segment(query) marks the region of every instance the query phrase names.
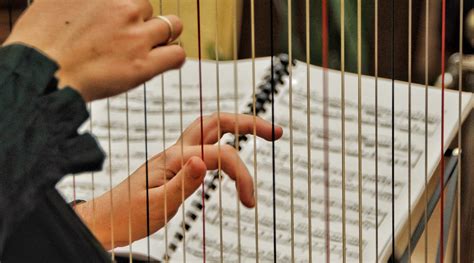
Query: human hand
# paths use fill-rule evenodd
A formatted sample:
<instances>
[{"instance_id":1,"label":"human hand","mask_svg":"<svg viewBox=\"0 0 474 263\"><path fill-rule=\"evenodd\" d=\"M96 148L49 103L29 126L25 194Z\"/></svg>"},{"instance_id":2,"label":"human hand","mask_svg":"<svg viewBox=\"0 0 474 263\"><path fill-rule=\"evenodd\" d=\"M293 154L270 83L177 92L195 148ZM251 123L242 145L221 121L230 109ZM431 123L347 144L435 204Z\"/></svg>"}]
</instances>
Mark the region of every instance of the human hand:
<instances>
[{"instance_id":1,"label":"human hand","mask_svg":"<svg viewBox=\"0 0 474 263\"><path fill-rule=\"evenodd\" d=\"M201 159L201 132L200 119L198 119L185 130L177 143L166 150L150 159L148 163L148 189L146 182L147 166L143 165L126 180L121 183L110 192L106 193L95 200L78 205L76 210L103 245L108 249L113 247L127 245L129 241L129 210L131 214L131 233L132 241L140 239L147 235L147 192L149 203L149 217L150 233L154 233L161 228L175 215L182 203L183 199L188 197L196 191L202 183L207 170L213 170L218 169L220 159L222 171L235 181L240 201L247 207L255 207L253 180L245 165L234 148L228 145L220 145L220 153L216 142L220 139L218 135L235 132L236 126L236 116L238 120L238 129L240 134L253 134L254 124L253 116L222 113L219 118L215 115L203 118L204 142L204 160ZM255 128L258 136L268 140L272 140L272 125L257 117ZM275 127L275 140L280 138L283 132L280 127ZM111 214L113 218L114 239L113 246L111 240ZM110 200L111 192L113 197L113 212L110 206ZM93 215L93 205L95 205L95 215ZM181 143L184 147L181 152ZM128 181L130 179L130 192Z\"/></svg>"},{"instance_id":2,"label":"human hand","mask_svg":"<svg viewBox=\"0 0 474 263\"><path fill-rule=\"evenodd\" d=\"M54 60L61 66L57 74L60 87L70 86L78 90L86 101L90 101L119 94L137 86L163 72L172 69L180 67L185 59L184 49L176 45L166 45L170 37L170 29L168 24L160 19L153 19L153 10L148 0L35 0L18 21L9 37L4 44L22 43L36 48ZM174 34L171 39L177 38L182 30L181 21L175 16L167 16L174 28Z\"/></svg>"}]
</instances>

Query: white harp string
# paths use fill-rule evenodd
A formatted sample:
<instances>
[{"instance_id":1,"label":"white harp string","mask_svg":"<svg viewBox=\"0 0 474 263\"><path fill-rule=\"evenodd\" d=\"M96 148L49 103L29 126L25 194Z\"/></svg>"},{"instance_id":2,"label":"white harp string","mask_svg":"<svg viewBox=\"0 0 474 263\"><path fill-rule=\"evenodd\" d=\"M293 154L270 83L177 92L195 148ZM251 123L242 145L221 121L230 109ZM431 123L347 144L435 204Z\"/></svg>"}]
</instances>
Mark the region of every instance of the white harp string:
<instances>
[{"instance_id":1,"label":"white harp string","mask_svg":"<svg viewBox=\"0 0 474 263\"><path fill-rule=\"evenodd\" d=\"M252 95L253 101L252 105L253 121L253 163L254 181L254 185L258 186L257 160L257 152L256 129L256 85L255 62L255 25L255 0L250 1L251 9L251 43L252 77ZM255 198L256 202L255 213L255 229L256 237L255 242L256 248L256 262L259 263L259 249L258 226L259 222L258 209L258 187L255 187ZM239 226L238 228L239 230L238 234L239 238L239 262L241 261L240 254L240 211L238 212L239 220L238 218Z\"/></svg>"},{"instance_id":2,"label":"white harp string","mask_svg":"<svg viewBox=\"0 0 474 263\"><path fill-rule=\"evenodd\" d=\"M311 56L310 41L310 0L306 0L305 6L306 12L306 66L306 75L307 79L306 92L307 102L306 100L307 122L307 129L306 133L307 137L307 163L308 161L307 170L307 198L308 212L307 216L308 226L308 254L309 262L312 262L312 248L313 244L312 239L312 177L312 169L311 165L312 161L312 148L311 137L312 133L311 128L311 87L310 60ZM290 60L290 65L292 62Z\"/></svg>"},{"instance_id":3,"label":"white harp string","mask_svg":"<svg viewBox=\"0 0 474 263\"><path fill-rule=\"evenodd\" d=\"M292 62L293 58L292 45L292 0L288 0L288 50L289 62L288 66L289 74L289 78L288 82L289 88L289 126L290 158L289 162L290 168L290 208L291 212L290 219L290 223L291 231L290 229L291 241L291 259L293 263L295 260L295 248L294 217L294 164L293 131L293 67Z\"/></svg>"},{"instance_id":4,"label":"white harp string","mask_svg":"<svg viewBox=\"0 0 474 263\"><path fill-rule=\"evenodd\" d=\"M167 176L167 168L166 170L167 162L167 154L162 155L164 167L162 176L164 184L163 183L164 197L163 203L164 207L164 218L165 222L164 226L165 256L166 254L165 262L169 262L168 255L169 255L168 250L168 220L169 222L168 213L168 199ZM165 100L165 73L161 73L161 98L162 132L162 152L166 151L166 120L165 105L166 107ZM159 0L159 13L161 17L163 14L163 0Z\"/></svg>"},{"instance_id":5,"label":"white harp string","mask_svg":"<svg viewBox=\"0 0 474 263\"><path fill-rule=\"evenodd\" d=\"M220 139L222 135L221 126L221 122L220 115L221 117L220 98L220 78L219 71L220 73L219 56L219 28L218 17L219 11L218 4L218 0L215 0L215 31L215 46L214 50L215 54L216 83L216 91L217 103L216 107L217 111L217 133L218 143L217 141L218 153L217 157L218 159L218 183L219 215L219 244L220 262L223 263L223 233L222 210L222 170L221 147L221 141Z\"/></svg>"},{"instance_id":6,"label":"white harp string","mask_svg":"<svg viewBox=\"0 0 474 263\"><path fill-rule=\"evenodd\" d=\"M411 263L412 248L411 243L412 230L411 213L412 215L411 206L411 200L412 166L412 157L411 153L412 149L412 112L412 106L411 102L412 98L412 0L408 0L408 63L408 244L408 262Z\"/></svg>"},{"instance_id":7,"label":"white harp string","mask_svg":"<svg viewBox=\"0 0 474 263\"><path fill-rule=\"evenodd\" d=\"M379 247L378 243L379 239L379 228L378 224L379 220L378 201L378 181L379 177L378 148L379 141L378 116L378 73L378 26L379 19L378 10L378 0L375 0L374 13L374 27L374 61L375 67L374 71L375 89L375 227L376 225L375 234L375 256L376 262L379 262Z\"/></svg>"},{"instance_id":8,"label":"white harp string","mask_svg":"<svg viewBox=\"0 0 474 263\"><path fill-rule=\"evenodd\" d=\"M183 176L181 181L181 185L182 193L181 191L182 213L182 222L181 226L182 236L182 244L183 262L186 263L186 233L185 222L186 216L185 191L184 193L185 185L185 177ZM179 99L179 118L180 136L182 137L184 129L183 118L183 95L182 74L182 70L181 67L178 71ZM180 167L183 168L184 166L184 137L180 141L179 145L180 147ZM177 16L181 18L181 0L176 0ZM177 42L179 46L182 46L181 37L178 37Z\"/></svg>"},{"instance_id":9,"label":"white harp string","mask_svg":"<svg viewBox=\"0 0 474 263\"><path fill-rule=\"evenodd\" d=\"M129 117L129 92L125 93L125 100L126 122L126 144L127 166L127 184L128 190L127 188L128 194L128 227L129 249L129 262L132 263L133 261L133 255L132 250L133 252L132 227L132 218L131 185L131 179L130 174L131 176L130 157L130 138Z\"/></svg>"},{"instance_id":10,"label":"white harp string","mask_svg":"<svg viewBox=\"0 0 474 263\"><path fill-rule=\"evenodd\" d=\"M340 44L341 48L340 52L341 60L341 154L342 192L342 208L341 206L342 212L342 257L343 263L345 263L347 254L346 247L346 177L345 140L345 120L346 116L345 111L345 0L341 0L340 5L341 20L340 23L341 30L340 36L341 40Z\"/></svg>"},{"instance_id":11,"label":"white harp string","mask_svg":"<svg viewBox=\"0 0 474 263\"><path fill-rule=\"evenodd\" d=\"M95 173L93 172L91 172L91 186L92 214L92 231L93 233L96 229L96 210L95 191ZM91 103L88 104L89 108L90 115L89 122L89 130L92 135L93 133L93 114L92 112L93 108L93 104Z\"/></svg>"},{"instance_id":12,"label":"white harp string","mask_svg":"<svg viewBox=\"0 0 474 263\"><path fill-rule=\"evenodd\" d=\"M109 176L109 190L110 206L111 210L110 215L110 228L111 234L110 232L111 242L111 249L112 247L111 253L112 261L116 260L115 259L115 253L113 249L115 244L114 227L114 210L113 193L112 188L113 190L113 183L112 176L113 178L112 161L112 148L111 127L110 100L108 97L107 102L107 120L108 126L107 124L108 138L108 152L109 156L108 160Z\"/></svg>"},{"instance_id":13,"label":"white harp string","mask_svg":"<svg viewBox=\"0 0 474 263\"><path fill-rule=\"evenodd\" d=\"M238 23L238 3L239 2L235 1L234 11L233 28L233 73L234 79L233 83L234 95L234 105L235 119L234 142L234 146L236 150L240 149L239 136L239 116L237 115L239 111L239 98L238 75L238 31L237 27ZM241 246L241 221L240 214L241 216L240 207L240 202L239 198L236 198L237 230L237 243L238 255L239 263L241 260L240 256ZM239 185L240 185L237 181L237 192L240 192ZM256 213L258 213L258 201L256 207ZM256 232L256 238L258 238L257 231ZM258 225L256 225L256 229L258 230ZM257 190L255 187L255 194ZM219 212L222 213L222 210ZM238 156L235 158L239 158Z\"/></svg>"},{"instance_id":14,"label":"white harp string","mask_svg":"<svg viewBox=\"0 0 474 263\"><path fill-rule=\"evenodd\" d=\"M359 262L363 262L363 249L362 245L363 241L362 214L362 86L361 82L362 76L362 62L361 58L362 54L362 40L361 42L362 34L362 11L361 4L362 0L358 0L357 3L357 56L358 90L358 108L358 141L358 189L358 213L359 221L358 219L359 229Z\"/></svg>"},{"instance_id":15,"label":"white harp string","mask_svg":"<svg viewBox=\"0 0 474 263\"><path fill-rule=\"evenodd\" d=\"M234 146L236 150L240 150L239 135L239 116L237 115L239 111L239 98L238 75L238 27L237 29L238 21L238 3L239 2L235 1L234 11L233 28L233 73L234 79L233 83L234 95L234 105L235 119L234 142ZM240 223L240 202L239 198L236 198L236 204L237 222L238 234L237 238L238 244L238 251L240 252L241 249ZM256 225L255 237L257 241L258 235L258 220L255 221ZM255 212L258 216L258 202L256 202ZM240 192L239 185L237 182L237 192ZM255 187L255 195L257 195L257 187ZM256 196L254 200L258 200ZM239 252L239 262L240 260L240 254ZM239 158L238 156L235 158ZM219 212L222 213L222 211Z\"/></svg>"},{"instance_id":16,"label":"white harp string","mask_svg":"<svg viewBox=\"0 0 474 263\"><path fill-rule=\"evenodd\" d=\"M425 0L425 41L424 46L425 55L424 68L425 74L424 78L425 92L425 129L424 140L425 138L424 147L425 153L428 153L428 106L429 100L428 96L429 68L429 24L430 4L430 0ZM428 261L428 236L429 232L427 228L428 224L428 194L426 190L424 193L425 208L424 211L424 219L423 217L425 228L424 251L424 255L425 263L429 262ZM424 163L424 186L427 190L428 182L428 154L425 154Z\"/></svg>"}]
</instances>

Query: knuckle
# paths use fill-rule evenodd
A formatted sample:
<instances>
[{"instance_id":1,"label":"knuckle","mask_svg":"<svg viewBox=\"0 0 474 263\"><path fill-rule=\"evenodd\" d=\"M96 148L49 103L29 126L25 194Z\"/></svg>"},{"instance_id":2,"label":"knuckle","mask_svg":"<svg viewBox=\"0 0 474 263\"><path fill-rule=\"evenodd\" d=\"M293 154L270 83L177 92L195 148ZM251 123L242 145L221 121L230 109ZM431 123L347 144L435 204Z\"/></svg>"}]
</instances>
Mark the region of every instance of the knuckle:
<instances>
[{"instance_id":1,"label":"knuckle","mask_svg":"<svg viewBox=\"0 0 474 263\"><path fill-rule=\"evenodd\" d=\"M150 1L144 1L144 5L146 6L143 7L145 12L146 12L147 16L152 16L153 14L153 7Z\"/></svg>"},{"instance_id":2,"label":"knuckle","mask_svg":"<svg viewBox=\"0 0 474 263\"><path fill-rule=\"evenodd\" d=\"M213 113L207 117L206 116L207 122L210 128L217 128L218 123L219 121L219 117L217 113L215 112Z\"/></svg>"},{"instance_id":3,"label":"knuckle","mask_svg":"<svg viewBox=\"0 0 474 263\"><path fill-rule=\"evenodd\" d=\"M139 73L143 72L145 70L146 66L145 64L146 64L144 59L134 59L130 65L131 67L132 72L136 74Z\"/></svg>"},{"instance_id":4,"label":"knuckle","mask_svg":"<svg viewBox=\"0 0 474 263\"><path fill-rule=\"evenodd\" d=\"M125 17L130 20L136 20L140 18L141 16L141 12L140 8L137 3L134 3L134 1L123 1L120 7L121 11L121 12L124 16Z\"/></svg>"},{"instance_id":5,"label":"knuckle","mask_svg":"<svg viewBox=\"0 0 474 263\"><path fill-rule=\"evenodd\" d=\"M193 123L197 125L198 124L200 123L201 119L201 117L196 117Z\"/></svg>"}]
</instances>

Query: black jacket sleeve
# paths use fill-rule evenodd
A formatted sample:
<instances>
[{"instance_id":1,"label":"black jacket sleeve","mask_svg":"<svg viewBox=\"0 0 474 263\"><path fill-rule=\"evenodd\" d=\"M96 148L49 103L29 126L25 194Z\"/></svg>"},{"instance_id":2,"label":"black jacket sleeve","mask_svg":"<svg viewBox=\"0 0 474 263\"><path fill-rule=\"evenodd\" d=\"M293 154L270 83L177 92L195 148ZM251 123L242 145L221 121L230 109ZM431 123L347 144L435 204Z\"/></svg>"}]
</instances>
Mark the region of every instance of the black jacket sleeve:
<instances>
[{"instance_id":1,"label":"black jacket sleeve","mask_svg":"<svg viewBox=\"0 0 474 263\"><path fill-rule=\"evenodd\" d=\"M80 94L73 89L69 88L58 90L58 84L54 75L58 68L56 63L34 49L21 45L12 45L0 49L0 256L8 236L17 230L18 224L31 212L36 208L37 200L41 199L41 194L53 188L58 181L66 174L85 171L100 170L104 159L104 154L90 134L78 134L78 128L88 117L86 106Z\"/></svg>"}]
</instances>

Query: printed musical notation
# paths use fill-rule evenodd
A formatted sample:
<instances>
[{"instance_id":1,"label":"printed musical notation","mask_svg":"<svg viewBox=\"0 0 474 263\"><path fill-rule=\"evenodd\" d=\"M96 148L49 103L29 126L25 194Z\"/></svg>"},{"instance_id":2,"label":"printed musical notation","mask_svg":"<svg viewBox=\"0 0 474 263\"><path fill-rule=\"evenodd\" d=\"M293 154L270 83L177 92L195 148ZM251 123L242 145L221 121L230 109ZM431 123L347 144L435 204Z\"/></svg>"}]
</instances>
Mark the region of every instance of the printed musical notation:
<instances>
[{"instance_id":1,"label":"printed musical notation","mask_svg":"<svg viewBox=\"0 0 474 263\"><path fill-rule=\"evenodd\" d=\"M324 179L323 146L324 140L328 139L330 156L329 165L329 212L331 262L342 262L342 224L346 224L347 260L357 260L359 242L363 242L364 262L374 262L376 254L381 255L391 240L391 203L395 202L397 209L395 216L397 227L401 226L406 219L408 212L407 187L409 169L412 175L412 205L423 192L425 148L424 141L426 123L429 147L438 149L440 129L439 91L429 89L430 103L427 117L424 108L424 87L413 87L412 113L408 114L407 83L397 83L395 118L395 137L392 143L392 113L390 96L379 97L377 116L378 140L375 139L374 79L363 78L362 119L361 152L358 151L359 137L357 133L358 118L357 89L357 78L353 75L346 76L345 123L346 127L345 146L346 167L341 167L341 122L340 73L330 72L329 77L329 137L324 139L321 90L322 76L319 68L311 68L312 91L311 96L311 144L307 142L306 67L301 63L294 68L293 85L293 142L289 137L290 124L288 78L275 100L275 122L284 128L284 136L272 149L270 143L257 139L257 149L253 149L252 139L242 146L241 156L251 171L257 166L258 221L255 211L236 207L235 184L226 178L222 184L222 204L219 204L218 191L214 190L206 208L206 258L212 262L220 262L220 250L222 246L225 262L236 262L240 260L244 262L254 262L257 255L261 261L272 261L276 256L278 262L291 262L292 241L290 235L293 227L296 262L308 262L308 250L313 250L313 261L325 261L326 244L324 238L324 224L325 220L323 192ZM199 260L202 256L202 222L198 221L191 230L186 246L187 260ZM359 241L358 167L357 163L359 156L362 160L362 218L363 238ZM436 167L439 154L429 150L428 156L429 176ZM451 130L455 130L456 112L454 107L445 111ZM343 209L341 197L342 173L344 169L346 177L346 203ZM379 80L379 93L390 94L391 81ZM308 212L311 216L313 244L308 248ZM310 196L307 191L308 167L311 167L311 182L313 190ZM273 194L272 165L276 165L275 200ZM276 206L276 237L273 236L273 206ZM375 230L379 230L379 251L375 251ZM294 191L290 192L291 162L293 166ZM448 94L449 99L454 106L457 102L457 94ZM181 260L184 251L178 250L173 256L177 261ZM307 148L311 149L312 157L308 164ZM346 210L346 221L342 222L342 209ZM379 207L377 220L375 214L375 200ZM412 144L408 144L408 131L412 135ZM308 198L312 203L312 210L308 211ZM273 250L274 238L277 248L275 256ZM292 160L290 154L290 146L294 147ZM395 172L393 181L391 169L393 164ZM291 227L291 214L294 214L294 223ZM272 119L268 111L264 118ZM394 201L392 197L392 183L394 187ZM219 235L221 230L223 237L222 244ZM375 160L379 162L375 172ZM374 189L378 182L378 194ZM254 222L258 222L258 234ZM254 161L254 150L258 160ZM293 208L289 205L293 198ZM407 159L410 150L411 160ZM374 154L376 145L378 154Z\"/></svg>"},{"instance_id":2,"label":"printed musical notation","mask_svg":"<svg viewBox=\"0 0 474 263\"><path fill-rule=\"evenodd\" d=\"M406 220L408 209L407 191L408 171L412 173L412 203L423 193L424 160L427 153L429 176L435 170L440 153L429 149L439 149L440 120L439 91L430 89L429 113L427 119L424 110L424 87L413 86L412 115L407 112L407 84L396 83L395 141L392 145L390 96L380 96L377 116L379 141L375 141L374 79L363 78L362 132L361 136L362 152L358 152L359 137L357 133L358 115L356 76L346 75L346 137L346 167L341 167L341 126L340 73L329 73L329 138L324 138L321 91L322 76L320 68L311 67L311 143L307 143L306 66L300 62L293 71L293 126L294 140L290 142L289 135L290 124L288 78L275 99L276 123L284 127L284 137L276 143L275 157L269 142L257 140L257 159L255 164L252 138L242 145L241 157L251 171L257 166L258 228L257 236L255 230L255 210L238 207L234 182L226 178L222 182L222 204L219 204L218 189L208 189L211 198L206 202L206 260L219 263L221 246L226 262L237 262L240 254L242 262L254 262L257 255L261 261L272 261L275 255L279 262L289 262L291 258L291 212L295 215L293 228L295 236L294 243L298 263L308 261L308 250L313 251L313 258L317 263L325 257L323 179L324 174L323 151L324 139L329 139L330 247L332 261L339 262L342 256L342 172L346 175L346 198L347 256L349 260L357 260L359 241L363 246L364 262L373 262L376 254L382 254L390 239L390 226L392 195L391 188L393 183L397 211L395 218L398 227ZM129 93L127 108L124 95L110 100L111 121L109 126L106 103L102 101L92 104L92 126L89 122L82 127L85 132L91 129L112 161L111 167L105 164L104 171L94 174L94 185L91 174L75 176L75 194L78 199L88 199L110 190L109 177L111 173L115 186L128 176L127 169L134 171L148 158L162 151L164 138L166 147L172 145L179 136L181 130L198 117L200 106L198 100L198 63L188 60L183 69L182 87L179 82L177 71L165 74L165 98L161 93L161 76L147 84L147 127L144 122L144 89L140 88ZM233 63L222 62L220 66L221 111L233 112L236 104L240 110L252 100L252 69L250 61L238 62L239 71L237 103L234 92ZM181 244L176 244L176 251L169 255L173 261L182 260L184 251L188 262L202 261L202 216L197 212L192 226L186 236L185 252ZM215 63L202 62L203 70L209 77L203 79L205 115L217 110L216 94ZM151 255L155 258L163 258L165 248L164 231L160 231L151 236ZM456 126L457 107L446 108L445 135L453 134ZM357 201L359 172L362 177L362 215L363 239L359 240L359 205ZM182 231L181 210L168 226L168 239ZM67 178L58 187L70 201L73 195L72 178ZM269 65L269 59L256 60L256 77L263 76ZM147 254L146 239L133 243L133 250ZM183 207L187 211L193 211L192 201L201 201L200 192L188 199ZM272 196L272 163L276 163L276 200ZM380 94L388 94L392 84L381 79L379 83ZM447 105L457 105L457 95L446 92ZM308 248L308 214L312 223L312 247ZM408 145L408 117L411 117L412 146ZM273 204L276 204L276 237L273 236ZM424 146L425 121L428 125L428 153ZM375 251L375 230L379 227L379 251ZM307 192L309 166L311 170L312 193ZM112 151L108 153L109 128L111 133ZM379 202L378 221L376 220L375 199ZM469 105L471 97L466 94L463 107ZM162 105L165 101L165 126L162 125L163 118ZM294 180L294 192L290 192L291 173ZM145 151L145 129L148 142L148 157ZM308 162L307 149L309 145L313 157ZM358 171L358 157L362 157L362 170ZM277 254L273 250L273 238L277 239ZM392 181L391 165L395 167L395 180ZM293 146L293 159L290 158L289 146ZM270 120L271 116L268 110L263 117ZM125 125L127 111L129 115L129 126ZM393 159L390 152L393 145L395 152ZM308 198L313 206L308 212ZM224 239L221 244L219 235L221 231ZM446 144L454 136L446 136ZM132 166L126 166L128 157ZM182 88L182 101L178 91ZM375 159L379 168L375 172ZM293 210L290 204L291 198L294 202ZM221 229L220 210L223 216ZM378 194L374 191L378 182ZM127 142L131 149L127 153ZM411 150L411 160L407 159ZM291 172L290 161L294 165ZM184 126L180 125L181 116Z\"/></svg>"}]
</instances>

